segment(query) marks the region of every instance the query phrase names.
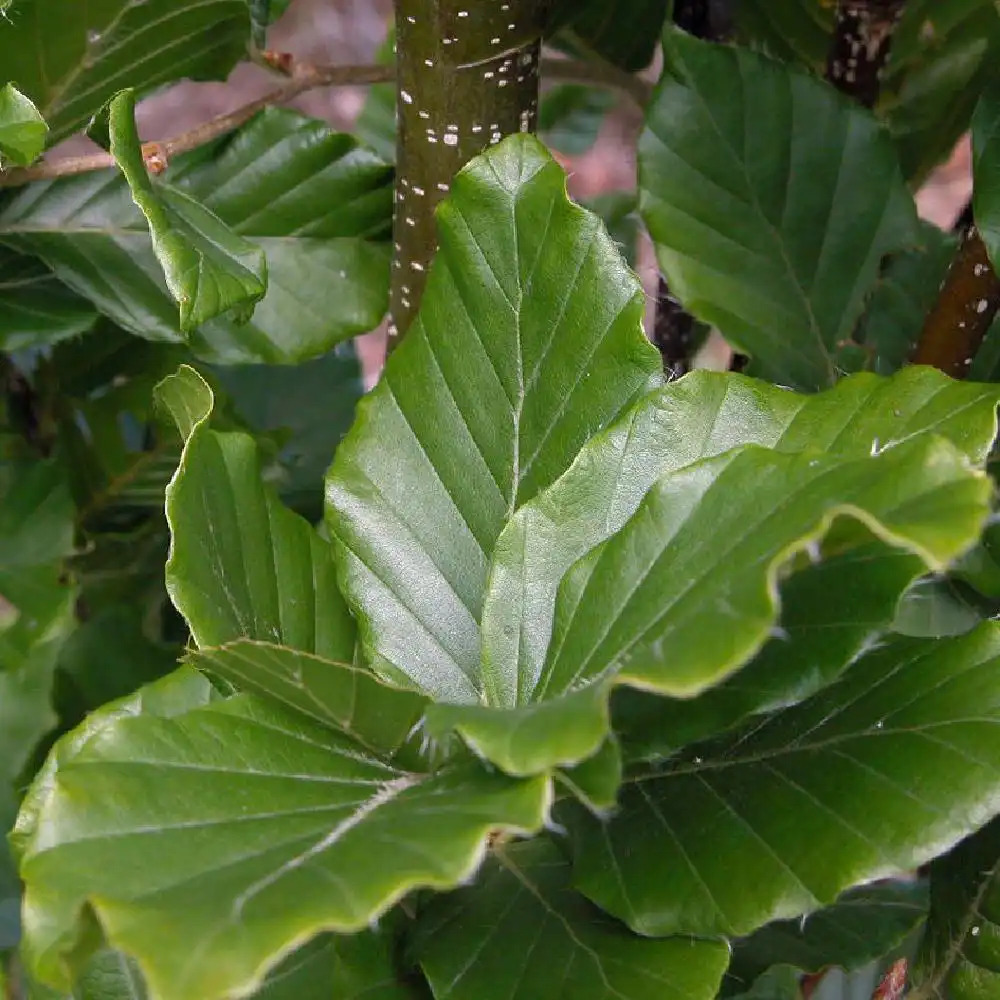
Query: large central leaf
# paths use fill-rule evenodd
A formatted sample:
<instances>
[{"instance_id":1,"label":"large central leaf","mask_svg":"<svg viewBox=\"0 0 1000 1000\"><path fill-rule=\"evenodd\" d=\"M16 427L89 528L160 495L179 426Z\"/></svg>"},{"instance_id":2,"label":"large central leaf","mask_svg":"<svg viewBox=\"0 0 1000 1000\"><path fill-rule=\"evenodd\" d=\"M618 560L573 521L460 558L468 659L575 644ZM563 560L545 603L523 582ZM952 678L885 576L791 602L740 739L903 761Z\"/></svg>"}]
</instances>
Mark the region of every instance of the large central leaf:
<instances>
[{"instance_id":1,"label":"large central leaf","mask_svg":"<svg viewBox=\"0 0 1000 1000\"><path fill-rule=\"evenodd\" d=\"M375 327L385 312L388 294L388 232L391 215L391 168L347 136L331 132L324 124L287 110L269 108L234 135L169 167L162 188L190 209L193 199L220 219L241 241L250 240L265 252L269 287L250 323L239 325L219 318L203 324L189 339L199 356L223 362L289 363L321 354L341 340ZM127 183L117 172L105 171L31 185L0 212L0 242L42 259L60 279L131 333L148 339L182 341L177 308L154 252L146 221L133 202Z\"/></svg>"},{"instance_id":2,"label":"large central leaf","mask_svg":"<svg viewBox=\"0 0 1000 1000\"><path fill-rule=\"evenodd\" d=\"M338 451L327 484L329 523L343 556L342 585L359 621L365 650L377 671L406 678L439 698L467 703L490 697L479 682L479 619L489 560L496 539L515 509L560 476L586 440L618 415L658 375L660 359L641 333L642 298L637 279L626 269L598 219L567 201L564 174L533 137L513 137L473 162L455 179L450 197L439 210L440 246L416 322L390 359L380 384L359 408L356 425Z\"/></svg>"},{"instance_id":3,"label":"large central leaf","mask_svg":"<svg viewBox=\"0 0 1000 1000\"><path fill-rule=\"evenodd\" d=\"M94 0L83 2L60 0L19 0L0 23L0 59L6 79L14 80L35 102L50 126L52 143L81 127L123 85L145 90L185 77L222 79L244 53L250 25L246 0Z\"/></svg>"},{"instance_id":4,"label":"large central leaf","mask_svg":"<svg viewBox=\"0 0 1000 1000\"><path fill-rule=\"evenodd\" d=\"M905 186L891 141L869 113L848 103L825 83L744 49L703 43L674 30L665 35L665 73L651 104L639 150L641 207L673 294L699 318L716 325L733 344L753 357L756 372L772 381L810 389L831 385L837 377L836 348L849 338L885 254L918 242L914 203Z\"/></svg>"}]
</instances>

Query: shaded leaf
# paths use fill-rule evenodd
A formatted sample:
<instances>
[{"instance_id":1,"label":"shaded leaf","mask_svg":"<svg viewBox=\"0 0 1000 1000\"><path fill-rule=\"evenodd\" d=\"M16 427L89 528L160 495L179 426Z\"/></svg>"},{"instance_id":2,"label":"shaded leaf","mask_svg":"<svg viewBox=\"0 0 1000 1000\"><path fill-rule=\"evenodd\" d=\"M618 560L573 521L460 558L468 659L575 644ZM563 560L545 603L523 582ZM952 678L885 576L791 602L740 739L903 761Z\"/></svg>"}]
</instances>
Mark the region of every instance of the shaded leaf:
<instances>
[{"instance_id":1,"label":"shaded leaf","mask_svg":"<svg viewBox=\"0 0 1000 1000\"><path fill-rule=\"evenodd\" d=\"M277 702L321 724L338 730L376 753L390 753L401 746L423 714L428 700L422 695L383 684L368 671L281 646L243 640L220 647L202 649L188 654L186 661L209 673L233 682L237 688Z\"/></svg>"},{"instance_id":2,"label":"shaded leaf","mask_svg":"<svg viewBox=\"0 0 1000 1000\"><path fill-rule=\"evenodd\" d=\"M904 184L892 143L868 112L846 101L825 83L743 49L701 42L674 30L665 35L665 71L649 109L639 151L641 208L670 288L689 312L718 327L736 348L754 358L752 371L771 381L811 389L828 386L837 379L836 351L852 332L884 255L913 245L919 240L913 201Z\"/></svg>"},{"instance_id":3,"label":"shaded leaf","mask_svg":"<svg viewBox=\"0 0 1000 1000\"><path fill-rule=\"evenodd\" d=\"M734 7L735 34L739 41L762 50L782 60L799 63L820 73L824 70L834 26L834 11L831 5L815 0L788 0L778 4L765 0L744 0Z\"/></svg>"},{"instance_id":4,"label":"shaded leaf","mask_svg":"<svg viewBox=\"0 0 1000 1000\"><path fill-rule=\"evenodd\" d=\"M640 938L596 908L572 888L572 869L551 841L540 839L503 847L485 867L476 884L433 901L420 916L416 954L438 1000L475 1000L494 995L520 1000L544 997L555 1000L713 1000L729 957L724 943L677 938L662 940Z\"/></svg>"},{"instance_id":5,"label":"shaded leaf","mask_svg":"<svg viewBox=\"0 0 1000 1000\"><path fill-rule=\"evenodd\" d=\"M0 23L0 58L5 72L35 103L51 128L49 140L53 144L82 127L126 82L141 92L182 78L223 79L244 53L249 30L249 17L246 0L215 0L210 4L197 0L107 0L98 4L67 4L62 0L18 0L14 12Z\"/></svg>"},{"instance_id":6,"label":"shaded leaf","mask_svg":"<svg viewBox=\"0 0 1000 1000\"><path fill-rule=\"evenodd\" d=\"M898 149L903 173L914 188L924 182L933 168L948 157L967 128L977 100L990 77L1000 49L1000 14L991 0L950 0L945 4L932 0L908 0L894 35L891 54L882 79L880 114L884 117Z\"/></svg>"},{"instance_id":7,"label":"shaded leaf","mask_svg":"<svg viewBox=\"0 0 1000 1000\"><path fill-rule=\"evenodd\" d=\"M114 719L82 739L74 735L43 779L44 794L34 797L29 831L22 838L21 874L26 883L25 952L34 975L63 987L101 931L109 944L135 956L154 995L165 1000L219 997L251 991L278 959L319 930L360 931L409 890L421 886L444 889L469 878L480 862L487 837L492 831L534 832L544 820L550 794L547 780L514 781L472 765L458 765L430 774L403 773L364 753L358 745L302 718L242 696L169 718L150 716ZM155 773L158 796L143 793ZM191 941L212 942L211 948L192 948Z\"/></svg>"},{"instance_id":8,"label":"shaded leaf","mask_svg":"<svg viewBox=\"0 0 1000 1000\"><path fill-rule=\"evenodd\" d=\"M604 120L605 115L615 102L614 95L605 90L572 84L565 84L553 88L546 93L540 104L538 115L538 131L549 148L571 155L581 155L593 146Z\"/></svg>"},{"instance_id":9,"label":"shaded leaf","mask_svg":"<svg viewBox=\"0 0 1000 1000\"><path fill-rule=\"evenodd\" d=\"M231 314L236 322L243 323L252 315L254 304L264 296L267 286L266 260L261 249L235 233L195 199L163 185L155 185L146 168L134 119L135 102L134 91L126 90L116 95L107 108L110 149L128 184L133 199L148 223L154 252L163 270L168 288L180 307L180 329L188 333L217 316Z\"/></svg>"},{"instance_id":10,"label":"shaded leaf","mask_svg":"<svg viewBox=\"0 0 1000 1000\"><path fill-rule=\"evenodd\" d=\"M1000 271L1000 84L993 83L983 94L976 109L972 124L974 187L974 214L978 230L988 250L995 269Z\"/></svg>"},{"instance_id":11,"label":"shaded leaf","mask_svg":"<svg viewBox=\"0 0 1000 1000\"><path fill-rule=\"evenodd\" d=\"M35 105L12 84L7 82L0 90L0 167L11 165L28 166L40 155L45 144L48 128Z\"/></svg>"},{"instance_id":12,"label":"shaded leaf","mask_svg":"<svg viewBox=\"0 0 1000 1000\"><path fill-rule=\"evenodd\" d=\"M891 256L883 269L855 333L856 338L871 353L869 368L886 376L900 369L908 360L922 332L924 321L935 301L939 289L958 244L957 237L946 234L930 223L921 223L922 247ZM970 380L986 381L973 375L970 370Z\"/></svg>"},{"instance_id":13,"label":"shaded leaf","mask_svg":"<svg viewBox=\"0 0 1000 1000\"><path fill-rule=\"evenodd\" d=\"M497 145L460 172L439 212L440 244L418 318L390 360L376 389L359 405L356 423L337 453L327 481L328 523L343 556L341 583L358 620L366 656L377 672L405 678L441 700L473 702L494 697L479 681L479 616L492 546L514 509L560 476L582 444L658 378L660 359L641 333L642 296L635 277L625 269L598 220L567 201L564 175L534 138L517 135Z\"/></svg>"},{"instance_id":14,"label":"shaded leaf","mask_svg":"<svg viewBox=\"0 0 1000 1000\"><path fill-rule=\"evenodd\" d=\"M733 956L727 973L725 994L730 995L748 987L774 965L786 964L808 973L816 973L832 967L839 967L849 971L881 958L895 948L925 919L927 911L927 887L919 882L894 881L849 890L831 906L811 914L806 919L768 924L752 935L734 943Z\"/></svg>"},{"instance_id":15,"label":"shaded leaf","mask_svg":"<svg viewBox=\"0 0 1000 1000\"><path fill-rule=\"evenodd\" d=\"M283 475L275 484L286 502L314 520L322 517L323 478L337 446L352 422L356 405L364 392L360 366L353 345L345 344L318 359L294 366L252 365L244 366L217 366L212 370L236 412L255 431L267 432L280 431L287 436L277 457Z\"/></svg>"},{"instance_id":16,"label":"shaded leaf","mask_svg":"<svg viewBox=\"0 0 1000 1000\"><path fill-rule=\"evenodd\" d=\"M996 993L1000 983L1000 820L995 820L931 865L931 902L927 928L911 972L912 991L907 995L916 1000L980 1000Z\"/></svg>"},{"instance_id":17,"label":"shaded leaf","mask_svg":"<svg viewBox=\"0 0 1000 1000\"><path fill-rule=\"evenodd\" d=\"M961 638L942 640L896 639L861 658L840 680L802 704L775 713L730 736L694 747L627 783L615 818L602 825L580 807L568 803L559 818L570 824L578 886L597 903L642 933L745 934L771 920L795 916L830 903L847 887L919 866L989 819L1000 787L1000 771L995 764L1000 746L1000 627L990 622Z\"/></svg>"},{"instance_id":18,"label":"shaded leaf","mask_svg":"<svg viewBox=\"0 0 1000 1000\"><path fill-rule=\"evenodd\" d=\"M267 260L268 290L249 323L241 326L220 318L207 322L191 335L190 345L201 358L224 363L293 363L325 353L336 343L377 326L387 307L391 208L391 168L346 135L331 132L325 124L288 110L272 108L263 112L233 135L174 163L162 177L180 198L193 198L239 236L262 248ZM134 204L123 177L105 171L30 185L0 211L0 241L22 252L40 257L60 279L131 333L147 339L182 342L177 308L153 251L145 220ZM332 206L317 216L316 204Z\"/></svg>"},{"instance_id":19,"label":"shaded leaf","mask_svg":"<svg viewBox=\"0 0 1000 1000\"><path fill-rule=\"evenodd\" d=\"M0 248L0 349L10 352L57 342L82 334L94 325L97 313L89 302L72 291L49 271L39 260L13 252L5 247Z\"/></svg>"},{"instance_id":20,"label":"shaded leaf","mask_svg":"<svg viewBox=\"0 0 1000 1000\"><path fill-rule=\"evenodd\" d=\"M210 388L193 369L185 366L158 386L157 396L171 414L186 442L179 467L167 490L166 508L172 539L166 570L168 594L187 621L198 646L217 646L242 637L273 642L342 662L353 662L355 629L337 586L331 547L309 523L283 506L270 488L263 486L257 445L247 434L213 432L208 423L214 402Z\"/></svg>"},{"instance_id":21,"label":"shaded leaf","mask_svg":"<svg viewBox=\"0 0 1000 1000\"><path fill-rule=\"evenodd\" d=\"M557 3L555 17L567 21L574 37L608 60L626 70L635 71L645 68L653 59L669 6L668 0L594 0L563 0L561 11Z\"/></svg>"}]
</instances>

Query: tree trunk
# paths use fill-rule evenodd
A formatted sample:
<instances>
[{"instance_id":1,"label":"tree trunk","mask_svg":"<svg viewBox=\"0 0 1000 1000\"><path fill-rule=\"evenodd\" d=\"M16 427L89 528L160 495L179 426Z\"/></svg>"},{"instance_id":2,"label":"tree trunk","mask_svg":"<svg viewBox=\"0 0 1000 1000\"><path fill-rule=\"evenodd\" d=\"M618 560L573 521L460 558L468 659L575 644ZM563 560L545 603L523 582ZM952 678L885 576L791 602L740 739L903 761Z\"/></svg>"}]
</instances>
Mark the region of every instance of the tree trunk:
<instances>
[{"instance_id":1,"label":"tree trunk","mask_svg":"<svg viewBox=\"0 0 1000 1000\"><path fill-rule=\"evenodd\" d=\"M393 264L390 303L389 349L405 333L418 309L428 269L436 247L434 209L447 192L454 174L469 160L510 133L535 131L538 103L540 38L549 4L531 0L396 0L398 142Z\"/></svg>"}]
</instances>

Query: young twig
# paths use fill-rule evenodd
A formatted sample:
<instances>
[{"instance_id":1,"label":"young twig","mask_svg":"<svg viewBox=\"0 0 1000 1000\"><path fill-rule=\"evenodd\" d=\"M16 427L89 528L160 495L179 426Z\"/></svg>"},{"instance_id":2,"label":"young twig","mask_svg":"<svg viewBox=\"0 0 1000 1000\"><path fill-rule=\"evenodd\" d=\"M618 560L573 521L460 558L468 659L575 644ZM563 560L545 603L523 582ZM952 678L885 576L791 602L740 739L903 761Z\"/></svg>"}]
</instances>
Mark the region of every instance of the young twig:
<instances>
[{"instance_id":1,"label":"young twig","mask_svg":"<svg viewBox=\"0 0 1000 1000\"><path fill-rule=\"evenodd\" d=\"M968 229L951 264L935 304L926 320L912 359L913 363L931 365L954 377L963 378L1000 307L1000 281L989 259L985 245L974 226Z\"/></svg>"},{"instance_id":2,"label":"young twig","mask_svg":"<svg viewBox=\"0 0 1000 1000\"><path fill-rule=\"evenodd\" d=\"M360 86L392 82L395 77L394 67L382 65L358 65L328 66L309 64L283 53L261 54L268 66L288 77L288 81L263 96L226 113L222 114L172 138L144 143L144 153L153 166L158 156L167 159L191 151L239 128L265 108L284 104L309 91L325 87ZM576 60L553 58L542 60L541 72L544 76L569 82L578 82L618 89L640 104L648 100L652 88L642 80L608 66L594 65ZM0 172L0 188L17 187L36 181L71 176L114 167L116 162L107 152L41 162L29 167Z\"/></svg>"}]
</instances>

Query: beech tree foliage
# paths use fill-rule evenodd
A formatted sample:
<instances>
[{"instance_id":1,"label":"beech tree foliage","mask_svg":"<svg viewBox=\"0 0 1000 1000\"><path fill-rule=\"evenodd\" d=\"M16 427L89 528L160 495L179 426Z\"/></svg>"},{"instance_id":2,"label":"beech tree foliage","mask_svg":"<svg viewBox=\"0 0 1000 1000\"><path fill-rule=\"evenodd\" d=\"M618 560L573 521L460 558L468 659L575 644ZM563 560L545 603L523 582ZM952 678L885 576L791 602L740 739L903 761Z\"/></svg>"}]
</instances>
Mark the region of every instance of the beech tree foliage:
<instances>
[{"instance_id":1,"label":"beech tree foliage","mask_svg":"<svg viewBox=\"0 0 1000 1000\"><path fill-rule=\"evenodd\" d=\"M268 47L269 26L289 4L275 0L9 0L0 5L0 816L0 995L6 1000L361 1000L808 1000L832 969L869 969L881 997L978 1000L1000 994L1000 555L995 462L1000 375L1000 12L994 0L400 0L378 63L325 67ZM137 101L183 80L222 80L244 59L274 74L270 94L186 132L154 137L137 128ZM588 149L606 116L625 105L637 121L635 190L575 204L559 154ZM951 233L919 221L913 195L964 134L971 133L975 194ZM372 87L353 136L284 106L303 91L348 84ZM365 393L352 339L386 321L389 350L378 384ZM661 273L654 320L633 267L641 240L650 243ZM707 370L699 349L709 335L731 346L733 370Z\"/></svg>"}]
</instances>

